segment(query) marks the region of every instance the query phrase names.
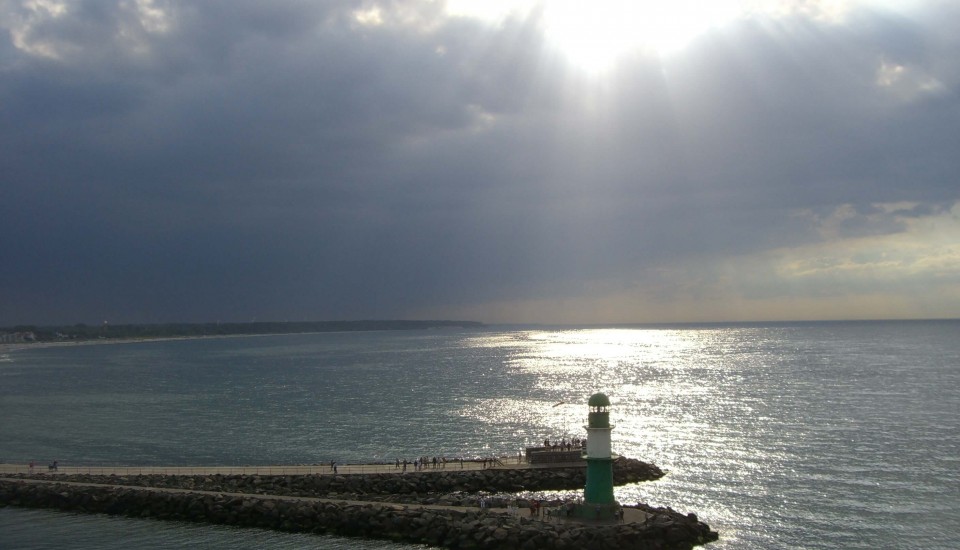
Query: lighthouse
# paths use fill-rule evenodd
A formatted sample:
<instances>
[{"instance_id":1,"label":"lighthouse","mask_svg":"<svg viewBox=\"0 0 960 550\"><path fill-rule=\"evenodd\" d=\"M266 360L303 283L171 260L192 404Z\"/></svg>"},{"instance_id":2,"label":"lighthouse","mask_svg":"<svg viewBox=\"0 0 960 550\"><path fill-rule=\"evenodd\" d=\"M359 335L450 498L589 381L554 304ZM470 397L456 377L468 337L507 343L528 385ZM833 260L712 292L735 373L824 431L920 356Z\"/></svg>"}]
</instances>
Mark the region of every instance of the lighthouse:
<instances>
[{"instance_id":1,"label":"lighthouse","mask_svg":"<svg viewBox=\"0 0 960 550\"><path fill-rule=\"evenodd\" d=\"M585 458L587 466L583 513L597 519L608 515L608 513L619 506L614 498L613 487L613 460L611 450L611 432L613 428L609 421L610 400L604 393L596 393L589 398L588 407L587 444Z\"/></svg>"}]
</instances>

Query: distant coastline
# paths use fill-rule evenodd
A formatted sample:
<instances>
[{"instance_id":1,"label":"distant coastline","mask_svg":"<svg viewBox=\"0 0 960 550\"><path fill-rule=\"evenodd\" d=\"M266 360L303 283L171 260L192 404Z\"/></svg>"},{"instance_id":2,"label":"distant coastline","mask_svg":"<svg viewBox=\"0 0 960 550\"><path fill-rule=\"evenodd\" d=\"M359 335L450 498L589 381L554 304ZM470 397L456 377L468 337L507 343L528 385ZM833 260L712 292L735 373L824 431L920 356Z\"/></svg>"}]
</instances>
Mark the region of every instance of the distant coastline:
<instances>
[{"instance_id":1,"label":"distant coastline","mask_svg":"<svg viewBox=\"0 0 960 550\"><path fill-rule=\"evenodd\" d=\"M12 350L38 346L109 343L120 343L197 338L323 333L328 332L396 331L425 330L443 328L481 328L485 324L475 321L439 320L362 320L356 321L214 323L125 324L115 325L105 323L101 325L20 326L0 328L0 334L4 333L21 335L19 341L0 344L0 350Z\"/></svg>"}]
</instances>

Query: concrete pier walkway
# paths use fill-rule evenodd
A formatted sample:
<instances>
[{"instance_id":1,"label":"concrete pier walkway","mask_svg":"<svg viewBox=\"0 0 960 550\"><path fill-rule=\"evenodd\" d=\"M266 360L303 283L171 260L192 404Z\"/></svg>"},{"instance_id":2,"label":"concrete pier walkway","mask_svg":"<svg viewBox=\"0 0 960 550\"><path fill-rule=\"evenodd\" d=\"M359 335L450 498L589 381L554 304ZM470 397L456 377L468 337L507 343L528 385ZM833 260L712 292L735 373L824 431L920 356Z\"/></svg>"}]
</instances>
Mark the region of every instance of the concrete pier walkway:
<instances>
[{"instance_id":1,"label":"concrete pier walkway","mask_svg":"<svg viewBox=\"0 0 960 550\"><path fill-rule=\"evenodd\" d=\"M172 475L280 475L333 474L333 469L329 463L305 465L221 466L134 466L112 465L78 465L60 464L56 470L49 470L47 464L36 464L32 471L28 464L0 463L0 474L41 474L54 476L58 474L65 475L81 474L98 475L149 475L153 474ZM420 472L433 472L511 468L527 468L532 467L524 462L518 463L516 458L508 459L501 458L501 463L492 465L489 461L485 467L482 461L469 460L459 461L449 461L445 466L439 465L435 468L429 463ZM400 473L404 470L402 465L398 468L395 463L344 464L336 463L337 474L344 475L353 474ZM406 472L415 472L412 463L407 463ZM570 467L569 463L556 465ZM537 465L543 467L550 465Z\"/></svg>"},{"instance_id":2,"label":"concrete pier walkway","mask_svg":"<svg viewBox=\"0 0 960 550\"><path fill-rule=\"evenodd\" d=\"M191 489L184 489L128 485L117 485L87 482L60 481L55 475L48 478L10 478L0 475L0 481L7 481L34 484L51 484L81 487L101 487L149 492L174 493L186 494L186 493L245 498L253 498L261 500L282 500L306 502L324 502L362 506L366 505L399 509L442 510L478 510L474 507L408 503L395 503L387 501L373 501L351 500L337 498L309 497L255 493L220 492ZM648 518L648 514L640 509L625 507L623 523L644 523ZM489 514L520 515L529 517L529 509L487 508L482 509ZM545 511L549 509L545 507L535 519L553 522L579 522L581 520L551 517ZM66 471L60 473L66 476Z\"/></svg>"},{"instance_id":3,"label":"concrete pier walkway","mask_svg":"<svg viewBox=\"0 0 960 550\"><path fill-rule=\"evenodd\" d=\"M351 501L340 498L300 497L254 493L213 492L196 489L183 489L160 487L146 487L85 481L66 481L65 477L73 475L118 476L156 475L173 476L251 476L255 475L268 476L334 475L334 470L330 463L305 465L165 466L93 465L58 464L57 470L50 470L47 464L35 464L33 468L23 463L0 463L0 480L47 484L62 483L95 487L123 488L150 491L213 494L264 499L302 500L318 502L333 502L364 505L393 506L415 509L475 509L480 506L456 506L403 503L391 503L387 501ZM470 471L489 470L543 470L576 466L570 461L529 463L521 457L500 457L495 459L448 460L447 464L439 463L435 468L431 462L418 471L411 462L407 462L406 471L395 463L372 463L336 464L336 475L385 474L396 475ZM639 509L624 507L624 523L644 523L649 515ZM530 509L486 508L489 513L528 514ZM550 506L541 508L541 519L545 521L569 521L557 516L551 517L547 512Z\"/></svg>"}]
</instances>

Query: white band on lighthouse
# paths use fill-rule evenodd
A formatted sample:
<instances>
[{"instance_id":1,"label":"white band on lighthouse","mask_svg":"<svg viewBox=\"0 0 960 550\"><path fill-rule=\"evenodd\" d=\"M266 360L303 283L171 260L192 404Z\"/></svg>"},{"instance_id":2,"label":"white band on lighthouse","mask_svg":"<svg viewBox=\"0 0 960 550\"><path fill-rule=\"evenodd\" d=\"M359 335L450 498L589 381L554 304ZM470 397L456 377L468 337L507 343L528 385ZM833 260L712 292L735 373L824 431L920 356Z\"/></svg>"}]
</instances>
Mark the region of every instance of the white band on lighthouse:
<instances>
[{"instance_id":1,"label":"white band on lighthouse","mask_svg":"<svg viewBox=\"0 0 960 550\"><path fill-rule=\"evenodd\" d=\"M588 434L587 441L587 456L591 458L611 458L611 428L587 428L587 429Z\"/></svg>"}]
</instances>

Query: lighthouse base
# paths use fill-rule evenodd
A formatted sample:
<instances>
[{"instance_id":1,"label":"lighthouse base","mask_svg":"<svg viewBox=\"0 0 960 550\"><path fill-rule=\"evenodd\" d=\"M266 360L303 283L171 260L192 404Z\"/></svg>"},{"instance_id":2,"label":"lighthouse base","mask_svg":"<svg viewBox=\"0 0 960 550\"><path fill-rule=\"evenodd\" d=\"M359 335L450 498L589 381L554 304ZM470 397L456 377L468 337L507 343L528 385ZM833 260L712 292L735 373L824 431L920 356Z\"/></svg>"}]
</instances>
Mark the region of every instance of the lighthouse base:
<instances>
[{"instance_id":1,"label":"lighthouse base","mask_svg":"<svg viewBox=\"0 0 960 550\"><path fill-rule=\"evenodd\" d=\"M616 502L605 504L593 504L583 503L574 505L571 516L581 520L601 522L616 522L622 520L622 506Z\"/></svg>"},{"instance_id":2,"label":"lighthouse base","mask_svg":"<svg viewBox=\"0 0 960 550\"><path fill-rule=\"evenodd\" d=\"M585 491L584 489L584 500L586 504L598 504L602 505L611 504L616 504L614 497L613 462L612 458L595 458L586 456L587 465Z\"/></svg>"}]
</instances>

